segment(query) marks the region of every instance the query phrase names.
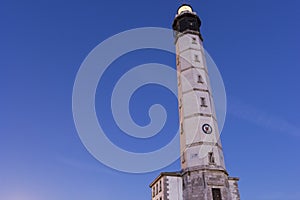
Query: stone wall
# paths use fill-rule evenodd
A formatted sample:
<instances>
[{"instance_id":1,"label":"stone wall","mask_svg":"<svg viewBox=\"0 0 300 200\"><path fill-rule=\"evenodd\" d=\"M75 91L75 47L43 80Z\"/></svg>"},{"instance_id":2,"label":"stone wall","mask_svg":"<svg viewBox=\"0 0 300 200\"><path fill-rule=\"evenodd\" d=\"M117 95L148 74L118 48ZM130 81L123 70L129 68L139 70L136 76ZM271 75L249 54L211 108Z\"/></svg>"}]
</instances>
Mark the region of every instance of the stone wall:
<instances>
[{"instance_id":1,"label":"stone wall","mask_svg":"<svg viewBox=\"0 0 300 200\"><path fill-rule=\"evenodd\" d=\"M239 178L237 178L229 177L229 186L231 195L231 199L234 200L240 200L240 196L239 192L238 185Z\"/></svg>"},{"instance_id":2,"label":"stone wall","mask_svg":"<svg viewBox=\"0 0 300 200\"><path fill-rule=\"evenodd\" d=\"M232 200L231 195L227 173L225 171L217 170L197 170L193 171L189 171L183 174L183 199L186 200L213 200L213 196L212 191L213 188L220 189L221 195L221 199L224 200Z\"/></svg>"}]
</instances>

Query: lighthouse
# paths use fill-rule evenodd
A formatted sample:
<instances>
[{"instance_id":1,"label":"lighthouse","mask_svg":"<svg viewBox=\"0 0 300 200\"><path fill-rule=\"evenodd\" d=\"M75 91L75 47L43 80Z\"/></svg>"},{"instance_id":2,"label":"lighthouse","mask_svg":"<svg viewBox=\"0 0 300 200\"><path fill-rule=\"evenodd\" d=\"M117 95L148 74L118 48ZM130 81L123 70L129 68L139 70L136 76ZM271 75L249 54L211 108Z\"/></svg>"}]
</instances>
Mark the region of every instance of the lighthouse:
<instances>
[{"instance_id":1,"label":"lighthouse","mask_svg":"<svg viewBox=\"0 0 300 200\"><path fill-rule=\"evenodd\" d=\"M179 7L173 23L174 36L176 48L176 57L178 92L178 101L180 136L181 169L177 172L162 172L150 185L152 192L152 200L240 200L238 186L238 178L229 177L224 161L223 149L221 143L211 86L205 56L205 52L203 46L203 38L200 31L201 21L190 5L184 4Z\"/></svg>"}]
</instances>

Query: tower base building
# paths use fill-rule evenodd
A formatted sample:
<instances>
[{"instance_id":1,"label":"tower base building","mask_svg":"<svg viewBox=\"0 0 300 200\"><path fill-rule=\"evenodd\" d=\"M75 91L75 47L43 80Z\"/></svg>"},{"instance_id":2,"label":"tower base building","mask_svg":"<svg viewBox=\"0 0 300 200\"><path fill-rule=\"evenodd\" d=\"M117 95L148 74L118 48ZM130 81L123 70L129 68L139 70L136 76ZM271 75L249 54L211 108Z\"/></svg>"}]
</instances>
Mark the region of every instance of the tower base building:
<instances>
[{"instance_id":1,"label":"tower base building","mask_svg":"<svg viewBox=\"0 0 300 200\"><path fill-rule=\"evenodd\" d=\"M239 192L238 187L238 178L230 177L222 171L210 171L198 169L192 172L188 171L184 172L163 172L150 184L150 188L152 188L152 200L240 200Z\"/></svg>"},{"instance_id":2,"label":"tower base building","mask_svg":"<svg viewBox=\"0 0 300 200\"><path fill-rule=\"evenodd\" d=\"M173 23L173 28L175 35L177 76L178 86L178 93L180 136L181 170L177 172L165 172L160 174L150 185L152 192L152 200L240 200L238 185L238 178L229 177L225 167L222 144L221 144L216 115L205 57L205 52L203 46L203 39L200 32L201 20L189 5L184 4L179 8Z\"/></svg>"}]
</instances>

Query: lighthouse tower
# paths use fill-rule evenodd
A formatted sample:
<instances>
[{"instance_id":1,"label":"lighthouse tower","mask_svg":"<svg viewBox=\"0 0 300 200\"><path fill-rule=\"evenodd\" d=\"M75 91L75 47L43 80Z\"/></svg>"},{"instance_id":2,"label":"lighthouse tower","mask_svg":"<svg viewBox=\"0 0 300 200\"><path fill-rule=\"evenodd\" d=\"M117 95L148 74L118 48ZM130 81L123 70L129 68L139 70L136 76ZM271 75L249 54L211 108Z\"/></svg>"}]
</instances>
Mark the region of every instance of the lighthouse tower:
<instances>
[{"instance_id":1,"label":"lighthouse tower","mask_svg":"<svg viewBox=\"0 0 300 200\"><path fill-rule=\"evenodd\" d=\"M199 30L201 23L200 19L192 10L190 6L185 5L179 8L178 13L174 21L173 26L175 33L175 38L177 57L178 85L179 113L180 119L181 141L181 165L183 170L192 170L198 168L225 170L222 147L219 137L219 134L211 88L210 85L208 72L205 60L205 55L202 43L203 40Z\"/></svg>"},{"instance_id":2,"label":"lighthouse tower","mask_svg":"<svg viewBox=\"0 0 300 200\"><path fill-rule=\"evenodd\" d=\"M173 22L173 29L175 34L176 54L176 63L177 67L180 131L181 171L161 173L150 185L152 189L152 200L162 200L166 199L175 200L240 200L237 182L238 178L229 177L225 167L224 159L214 104L207 66L206 67L205 52L203 46L203 39L200 32L201 20L193 10L191 6L185 4L180 6Z\"/></svg>"}]
</instances>

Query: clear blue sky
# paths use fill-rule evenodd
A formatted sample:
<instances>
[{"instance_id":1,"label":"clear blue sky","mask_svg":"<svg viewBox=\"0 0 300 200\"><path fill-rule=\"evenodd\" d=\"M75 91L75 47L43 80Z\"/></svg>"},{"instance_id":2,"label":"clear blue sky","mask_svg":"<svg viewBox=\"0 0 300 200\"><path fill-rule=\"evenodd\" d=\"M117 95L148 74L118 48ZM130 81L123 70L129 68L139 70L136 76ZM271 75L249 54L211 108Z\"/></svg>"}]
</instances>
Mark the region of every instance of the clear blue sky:
<instances>
[{"instance_id":1,"label":"clear blue sky","mask_svg":"<svg viewBox=\"0 0 300 200\"><path fill-rule=\"evenodd\" d=\"M146 1L57 1L24 1L6 0L1 2L0 11L1 28L0 47L0 83L1 87L0 106L0 200L92 200L107 199L111 200L128 199L136 200L150 199L150 191L148 185L159 172L138 175L118 172L103 165L92 157L81 143L75 128L72 115L72 89L76 74L83 60L92 49L102 41L115 34L128 29L149 26L170 28L177 8L183 1L158 0ZM230 1L194 1L189 1L204 22L201 29L205 40L204 44L218 66L224 80L228 99L228 111L222 138L227 169L231 176L240 176L240 192L243 200L300 200L299 183L300 153L300 111L299 107L300 97L299 70L300 64L300 2L295 0L285 1L274 0ZM164 104L171 113L165 132L170 132L177 128L177 101L168 91L158 87L149 87L138 90L134 97L137 105L132 110L133 117L139 124L147 124L146 105L156 102ZM111 140L129 150L142 152L163 144L169 140L152 141L145 144L121 135L104 106L107 93L97 93L97 104L98 116L107 115L101 123L108 130L112 130ZM113 64L112 69L119 73L118 68L121 64L128 69L134 64L146 62L160 62L175 65L175 56L149 51L131 53ZM161 171L172 171L180 169L178 161ZM113 73L108 74L107 80L114 80ZM152 98L142 99L146 92Z\"/></svg>"}]
</instances>

